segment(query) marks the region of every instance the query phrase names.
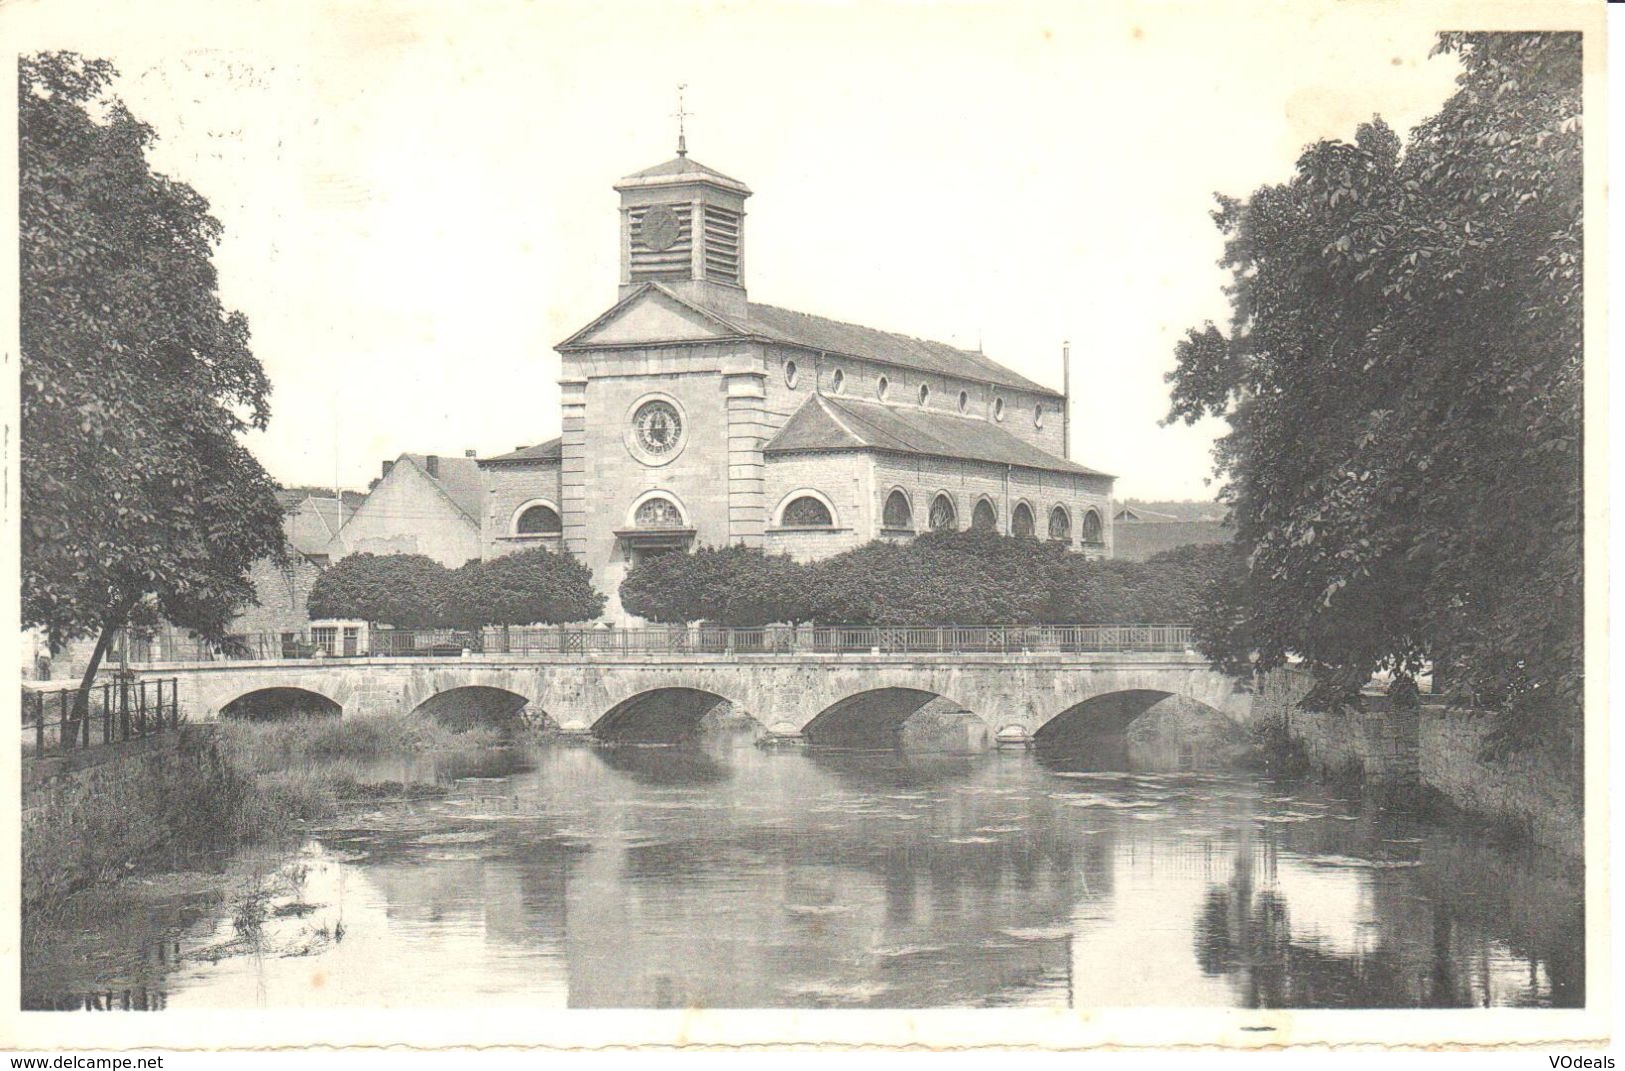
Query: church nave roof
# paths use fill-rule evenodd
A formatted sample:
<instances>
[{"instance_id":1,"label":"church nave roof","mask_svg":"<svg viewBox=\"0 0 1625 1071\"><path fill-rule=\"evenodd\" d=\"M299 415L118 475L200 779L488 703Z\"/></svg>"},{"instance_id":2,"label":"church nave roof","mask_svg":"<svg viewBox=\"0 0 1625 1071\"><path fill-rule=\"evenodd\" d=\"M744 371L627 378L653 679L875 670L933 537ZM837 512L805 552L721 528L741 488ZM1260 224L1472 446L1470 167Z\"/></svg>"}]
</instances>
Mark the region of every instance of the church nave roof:
<instances>
[{"instance_id":1,"label":"church nave roof","mask_svg":"<svg viewBox=\"0 0 1625 1071\"><path fill-rule=\"evenodd\" d=\"M816 394L803 404L763 449L766 454L871 449L916 455L1007 464L1031 469L1104 477L1110 475L1055 456L986 421L940 411L908 406L894 406Z\"/></svg>"}]
</instances>

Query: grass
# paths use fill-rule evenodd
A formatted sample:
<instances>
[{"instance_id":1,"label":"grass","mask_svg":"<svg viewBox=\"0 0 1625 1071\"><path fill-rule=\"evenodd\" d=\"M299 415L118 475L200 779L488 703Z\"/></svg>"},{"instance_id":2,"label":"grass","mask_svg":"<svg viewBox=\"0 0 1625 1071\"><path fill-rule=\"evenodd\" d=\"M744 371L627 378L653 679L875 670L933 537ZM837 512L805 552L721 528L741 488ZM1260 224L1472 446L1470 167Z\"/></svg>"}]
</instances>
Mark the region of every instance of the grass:
<instances>
[{"instance_id":1,"label":"grass","mask_svg":"<svg viewBox=\"0 0 1625 1071\"><path fill-rule=\"evenodd\" d=\"M133 767L114 781L70 781L51 793L25 817L23 844L23 908L26 922L45 924L64 913L67 899L81 890L109 887L133 875L187 868L254 844L277 844L297 835L302 824L334 818L349 805L444 795L443 786L402 781L383 772L381 760L440 750L481 750L505 742L509 736L498 727L472 726L459 733L428 718L385 717L350 720L312 717L256 722L223 722L209 731L186 731L173 765L159 773Z\"/></svg>"}]
</instances>

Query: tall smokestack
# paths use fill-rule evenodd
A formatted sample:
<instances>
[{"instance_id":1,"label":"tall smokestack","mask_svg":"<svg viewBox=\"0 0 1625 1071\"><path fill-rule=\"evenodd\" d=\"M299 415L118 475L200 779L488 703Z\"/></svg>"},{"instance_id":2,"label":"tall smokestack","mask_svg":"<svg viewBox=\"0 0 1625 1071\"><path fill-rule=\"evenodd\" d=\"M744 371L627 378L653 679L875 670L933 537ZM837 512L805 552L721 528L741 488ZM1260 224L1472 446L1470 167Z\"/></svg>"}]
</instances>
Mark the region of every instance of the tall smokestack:
<instances>
[{"instance_id":1,"label":"tall smokestack","mask_svg":"<svg viewBox=\"0 0 1625 1071\"><path fill-rule=\"evenodd\" d=\"M1063 341L1063 396L1062 419L1063 447L1063 459L1070 460L1071 455L1070 428L1070 341Z\"/></svg>"}]
</instances>

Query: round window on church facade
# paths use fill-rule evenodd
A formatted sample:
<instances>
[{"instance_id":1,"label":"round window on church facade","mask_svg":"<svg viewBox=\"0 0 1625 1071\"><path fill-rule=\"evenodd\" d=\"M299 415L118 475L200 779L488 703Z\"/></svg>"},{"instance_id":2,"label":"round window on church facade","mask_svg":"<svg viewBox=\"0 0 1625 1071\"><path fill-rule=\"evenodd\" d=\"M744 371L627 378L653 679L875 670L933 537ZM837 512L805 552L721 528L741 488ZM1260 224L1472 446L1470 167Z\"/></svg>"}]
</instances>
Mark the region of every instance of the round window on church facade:
<instances>
[{"instance_id":1,"label":"round window on church facade","mask_svg":"<svg viewBox=\"0 0 1625 1071\"><path fill-rule=\"evenodd\" d=\"M834 370L831 380L831 387L832 393L837 394L843 393L845 378L843 370L838 368Z\"/></svg>"},{"instance_id":2,"label":"round window on church facade","mask_svg":"<svg viewBox=\"0 0 1625 1071\"><path fill-rule=\"evenodd\" d=\"M994 404L994 409L993 411L995 420L1000 421L1004 420L1004 412L1005 408L1003 398L996 398Z\"/></svg>"},{"instance_id":3,"label":"round window on church facade","mask_svg":"<svg viewBox=\"0 0 1625 1071\"><path fill-rule=\"evenodd\" d=\"M784 379L787 387L793 389L797 386L798 378L798 368L796 362L792 361L787 361L784 365Z\"/></svg>"},{"instance_id":4,"label":"round window on church facade","mask_svg":"<svg viewBox=\"0 0 1625 1071\"><path fill-rule=\"evenodd\" d=\"M958 408L961 413L967 412L969 405L969 396L967 391L962 390L959 394L958 401Z\"/></svg>"},{"instance_id":5,"label":"round window on church facade","mask_svg":"<svg viewBox=\"0 0 1625 1071\"><path fill-rule=\"evenodd\" d=\"M930 395L930 389L928 385L922 383L919 389L918 395L919 403L922 407L926 405Z\"/></svg>"},{"instance_id":6,"label":"round window on church facade","mask_svg":"<svg viewBox=\"0 0 1625 1071\"><path fill-rule=\"evenodd\" d=\"M1036 428L1042 429L1044 425L1044 410L1041 404L1034 407L1034 423Z\"/></svg>"},{"instance_id":7,"label":"round window on church facade","mask_svg":"<svg viewBox=\"0 0 1625 1071\"><path fill-rule=\"evenodd\" d=\"M887 377L881 376L878 381L877 386L877 396L879 400L886 400L889 390L889 381Z\"/></svg>"},{"instance_id":8,"label":"round window on church facade","mask_svg":"<svg viewBox=\"0 0 1625 1071\"><path fill-rule=\"evenodd\" d=\"M657 466L666 464L675 459L683 450L686 440L686 419L683 411L675 399L663 394L647 395L632 406L628 420L626 443L630 452L646 465Z\"/></svg>"}]
</instances>

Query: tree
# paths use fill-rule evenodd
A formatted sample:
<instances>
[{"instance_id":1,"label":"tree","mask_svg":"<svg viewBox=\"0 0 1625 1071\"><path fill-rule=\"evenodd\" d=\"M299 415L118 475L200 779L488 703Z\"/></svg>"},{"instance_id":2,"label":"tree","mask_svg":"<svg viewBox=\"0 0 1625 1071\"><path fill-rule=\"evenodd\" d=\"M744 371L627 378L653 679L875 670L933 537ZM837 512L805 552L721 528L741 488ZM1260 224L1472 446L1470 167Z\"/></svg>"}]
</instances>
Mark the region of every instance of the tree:
<instances>
[{"instance_id":1,"label":"tree","mask_svg":"<svg viewBox=\"0 0 1625 1071\"><path fill-rule=\"evenodd\" d=\"M116 70L106 62L52 52L23 58L19 65L19 215L21 376L20 493L23 627L43 627L53 650L80 636L97 637L74 707L76 719L87 715L89 690L113 636L144 601L171 621L219 643L234 612L254 598L247 571L255 559L283 554L282 515L273 482L237 437L268 422L269 382L249 347L246 320L222 308L210 254L222 230L194 189L152 171L144 153L155 136L108 90Z\"/></svg>"},{"instance_id":2,"label":"tree","mask_svg":"<svg viewBox=\"0 0 1625 1071\"><path fill-rule=\"evenodd\" d=\"M1177 548L1148 563L1092 561L1055 543L974 531L926 533L904 546L879 540L822 560L804 563L746 547L702 548L691 555L673 553L646 560L628 574L619 592L623 606L633 613L659 622L705 621L724 626L753 627L775 622L819 622L828 624L931 625L1120 624L1188 621L1201 601L1198 594L1229 559L1229 548Z\"/></svg>"},{"instance_id":3,"label":"tree","mask_svg":"<svg viewBox=\"0 0 1625 1071\"><path fill-rule=\"evenodd\" d=\"M591 570L571 556L539 547L485 561L472 561L446 575L444 587L442 618L456 627L475 629L488 625L551 624L587 620L597 617L603 610L606 598L593 587Z\"/></svg>"},{"instance_id":4,"label":"tree","mask_svg":"<svg viewBox=\"0 0 1625 1071\"><path fill-rule=\"evenodd\" d=\"M807 614L801 594L805 570L786 555L766 555L763 550L737 545L722 548L702 547L691 554L669 553L648 557L627 574L620 589L621 603L630 612L659 623L686 623L702 621L738 627L758 627L767 623L803 620Z\"/></svg>"},{"instance_id":5,"label":"tree","mask_svg":"<svg viewBox=\"0 0 1625 1071\"><path fill-rule=\"evenodd\" d=\"M452 572L426 555L359 553L343 558L321 573L313 586L306 603L312 619L336 618L361 620L403 628L441 628L447 617L445 610Z\"/></svg>"},{"instance_id":6,"label":"tree","mask_svg":"<svg viewBox=\"0 0 1625 1071\"><path fill-rule=\"evenodd\" d=\"M1578 728L1582 694L1581 334L1581 37L1566 33L1442 34L1437 50L1461 58L1458 90L1404 145L1379 119L1360 127L1353 144L1327 140L1305 150L1290 181L1260 189L1245 201L1222 197L1214 218L1227 239L1222 265L1230 270L1231 325L1194 330L1177 346L1170 419L1227 418L1230 429L1216 447L1216 464L1249 567L1205 620L1203 642L1212 655L1268 667L1300 655L1316 673L1322 701L1345 694L1383 667L1408 680L1430 660L1475 700L1501 709L1506 730L1520 737Z\"/></svg>"}]
</instances>

